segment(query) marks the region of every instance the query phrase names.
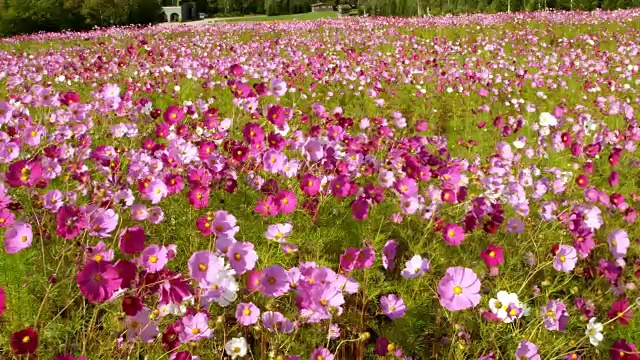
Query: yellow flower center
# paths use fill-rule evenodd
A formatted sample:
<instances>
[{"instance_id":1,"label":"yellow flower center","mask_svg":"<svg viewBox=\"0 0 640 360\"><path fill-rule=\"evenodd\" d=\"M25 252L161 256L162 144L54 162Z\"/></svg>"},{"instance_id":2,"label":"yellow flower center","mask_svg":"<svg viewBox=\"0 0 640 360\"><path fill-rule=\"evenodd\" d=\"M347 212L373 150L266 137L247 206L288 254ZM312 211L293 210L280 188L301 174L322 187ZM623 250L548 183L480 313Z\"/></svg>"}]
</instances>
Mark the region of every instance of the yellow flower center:
<instances>
[{"instance_id":1,"label":"yellow flower center","mask_svg":"<svg viewBox=\"0 0 640 360\"><path fill-rule=\"evenodd\" d=\"M243 311L243 313L245 316L249 316L251 314L251 310L249 308L245 308Z\"/></svg>"},{"instance_id":2,"label":"yellow flower center","mask_svg":"<svg viewBox=\"0 0 640 360\"><path fill-rule=\"evenodd\" d=\"M491 257L495 257L495 255L496 255L494 251L490 251L489 256Z\"/></svg>"},{"instance_id":3,"label":"yellow flower center","mask_svg":"<svg viewBox=\"0 0 640 360\"><path fill-rule=\"evenodd\" d=\"M237 261L241 260L242 257L240 253L236 253L234 256L234 259Z\"/></svg>"},{"instance_id":4,"label":"yellow flower center","mask_svg":"<svg viewBox=\"0 0 640 360\"><path fill-rule=\"evenodd\" d=\"M453 290L454 294L457 295L461 294L462 292L462 288L459 286L455 286Z\"/></svg>"},{"instance_id":5,"label":"yellow flower center","mask_svg":"<svg viewBox=\"0 0 640 360\"><path fill-rule=\"evenodd\" d=\"M200 333L200 329L196 328L193 328L192 330L192 334L195 335L199 334Z\"/></svg>"},{"instance_id":6,"label":"yellow flower center","mask_svg":"<svg viewBox=\"0 0 640 360\"><path fill-rule=\"evenodd\" d=\"M240 353L241 349L240 347L234 347L233 349L233 353Z\"/></svg>"},{"instance_id":7,"label":"yellow flower center","mask_svg":"<svg viewBox=\"0 0 640 360\"><path fill-rule=\"evenodd\" d=\"M319 301L322 306L327 306L328 302L326 299L322 299Z\"/></svg>"},{"instance_id":8,"label":"yellow flower center","mask_svg":"<svg viewBox=\"0 0 640 360\"><path fill-rule=\"evenodd\" d=\"M93 260L97 262L99 262L103 259L102 255L98 254L97 254L93 256Z\"/></svg>"},{"instance_id":9,"label":"yellow flower center","mask_svg":"<svg viewBox=\"0 0 640 360\"><path fill-rule=\"evenodd\" d=\"M26 344L27 343L29 343L31 339L30 338L29 336L25 336L22 338L22 342Z\"/></svg>"},{"instance_id":10,"label":"yellow flower center","mask_svg":"<svg viewBox=\"0 0 640 360\"><path fill-rule=\"evenodd\" d=\"M452 230L451 229L448 233L449 238L450 237L453 237L455 234L456 233Z\"/></svg>"},{"instance_id":11,"label":"yellow flower center","mask_svg":"<svg viewBox=\"0 0 640 360\"><path fill-rule=\"evenodd\" d=\"M154 255L152 255L151 257L150 255L149 261L152 263L156 263L158 261L158 257Z\"/></svg>"},{"instance_id":12,"label":"yellow flower center","mask_svg":"<svg viewBox=\"0 0 640 360\"><path fill-rule=\"evenodd\" d=\"M564 256L560 256L559 259L561 262L565 262L566 261L566 257Z\"/></svg>"},{"instance_id":13,"label":"yellow flower center","mask_svg":"<svg viewBox=\"0 0 640 360\"><path fill-rule=\"evenodd\" d=\"M28 239L29 238L25 235L24 234L21 238L22 243L23 242L26 242Z\"/></svg>"},{"instance_id":14,"label":"yellow flower center","mask_svg":"<svg viewBox=\"0 0 640 360\"><path fill-rule=\"evenodd\" d=\"M208 267L207 266L206 264L202 263L201 262L198 266L199 270L202 271L206 271Z\"/></svg>"}]
</instances>

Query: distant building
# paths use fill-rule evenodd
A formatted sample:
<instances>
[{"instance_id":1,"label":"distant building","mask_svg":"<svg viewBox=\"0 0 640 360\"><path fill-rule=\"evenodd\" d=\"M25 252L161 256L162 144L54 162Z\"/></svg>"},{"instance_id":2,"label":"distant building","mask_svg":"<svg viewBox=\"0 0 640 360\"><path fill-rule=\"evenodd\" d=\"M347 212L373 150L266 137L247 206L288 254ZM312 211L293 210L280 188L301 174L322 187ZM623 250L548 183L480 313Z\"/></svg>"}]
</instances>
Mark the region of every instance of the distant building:
<instances>
[{"instance_id":1,"label":"distant building","mask_svg":"<svg viewBox=\"0 0 640 360\"><path fill-rule=\"evenodd\" d=\"M197 19L196 6L195 2L188 1L174 0L162 0L163 9L165 16L165 20L169 22L180 22L189 21Z\"/></svg>"},{"instance_id":2,"label":"distant building","mask_svg":"<svg viewBox=\"0 0 640 360\"><path fill-rule=\"evenodd\" d=\"M335 11L334 4L326 3L317 3L311 5L312 11L313 12L331 11Z\"/></svg>"}]
</instances>

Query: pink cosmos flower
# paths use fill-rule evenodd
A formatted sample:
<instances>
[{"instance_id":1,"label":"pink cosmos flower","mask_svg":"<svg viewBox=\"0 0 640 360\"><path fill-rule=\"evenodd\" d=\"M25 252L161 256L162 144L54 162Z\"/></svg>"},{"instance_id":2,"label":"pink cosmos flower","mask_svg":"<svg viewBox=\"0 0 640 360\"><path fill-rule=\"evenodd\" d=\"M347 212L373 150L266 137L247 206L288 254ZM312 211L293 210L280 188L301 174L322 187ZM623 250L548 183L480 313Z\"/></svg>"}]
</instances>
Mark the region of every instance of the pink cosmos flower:
<instances>
[{"instance_id":1,"label":"pink cosmos flower","mask_svg":"<svg viewBox=\"0 0 640 360\"><path fill-rule=\"evenodd\" d=\"M260 214L265 217L274 216L278 215L279 211L279 208L275 202L273 196L270 195L265 198L259 199L255 207L254 206L254 211Z\"/></svg>"},{"instance_id":2,"label":"pink cosmos flower","mask_svg":"<svg viewBox=\"0 0 640 360\"><path fill-rule=\"evenodd\" d=\"M88 214L87 227L89 235L96 237L106 238L111 237L111 232L117 228L119 216L113 209L95 208L91 206L85 209L84 212Z\"/></svg>"},{"instance_id":3,"label":"pink cosmos flower","mask_svg":"<svg viewBox=\"0 0 640 360\"><path fill-rule=\"evenodd\" d=\"M159 207L157 206L153 206L148 209L149 215L147 219L150 223L154 224L158 224L164 220L164 214L163 210Z\"/></svg>"},{"instance_id":4,"label":"pink cosmos flower","mask_svg":"<svg viewBox=\"0 0 640 360\"><path fill-rule=\"evenodd\" d=\"M217 272L221 270L224 266L224 260L220 258L208 251L197 251L189 258L188 265L191 277L195 280L201 283L213 280Z\"/></svg>"},{"instance_id":5,"label":"pink cosmos flower","mask_svg":"<svg viewBox=\"0 0 640 360\"><path fill-rule=\"evenodd\" d=\"M405 270L404 268L401 273L403 277L408 279L418 277L424 275L424 273L430 270L430 259L423 258L419 255L414 255L411 259L406 262Z\"/></svg>"},{"instance_id":6,"label":"pink cosmos flower","mask_svg":"<svg viewBox=\"0 0 640 360\"><path fill-rule=\"evenodd\" d=\"M261 276L259 281L263 291L266 296L274 297L284 295L289 289L289 276L286 270L282 267L277 265L273 265L266 268L262 270Z\"/></svg>"},{"instance_id":7,"label":"pink cosmos flower","mask_svg":"<svg viewBox=\"0 0 640 360\"><path fill-rule=\"evenodd\" d=\"M328 349L324 348L320 347L322 348L315 348L311 355L311 360L333 360L334 356Z\"/></svg>"},{"instance_id":8,"label":"pink cosmos flower","mask_svg":"<svg viewBox=\"0 0 640 360\"><path fill-rule=\"evenodd\" d=\"M481 297L479 293L481 285L477 276L473 270L461 267L449 267L439 283L438 290L441 305L451 311L456 311L476 307L480 301Z\"/></svg>"},{"instance_id":9,"label":"pink cosmos flower","mask_svg":"<svg viewBox=\"0 0 640 360\"><path fill-rule=\"evenodd\" d=\"M457 246L463 242L464 238L464 229L458 225L452 223L447 225L443 227L443 237L445 242L450 245Z\"/></svg>"},{"instance_id":10,"label":"pink cosmos flower","mask_svg":"<svg viewBox=\"0 0 640 360\"><path fill-rule=\"evenodd\" d=\"M282 314L278 312L267 311L267 312L262 313L262 323L266 329L272 332L288 334L293 332L294 328L294 324Z\"/></svg>"},{"instance_id":11,"label":"pink cosmos flower","mask_svg":"<svg viewBox=\"0 0 640 360\"><path fill-rule=\"evenodd\" d=\"M564 332L568 323L568 313L565 306L562 302L554 300L550 300L546 306L542 307L542 313L545 327L549 330L552 330Z\"/></svg>"},{"instance_id":12,"label":"pink cosmos flower","mask_svg":"<svg viewBox=\"0 0 640 360\"><path fill-rule=\"evenodd\" d=\"M168 251L166 247L153 244L154 245L150 245L143 250L140 256L140 261L145 270L151 273L154 273L162 270L168 261Z\"/></svg>"},{"instance_id":13,"label":"pink cosmos flower","mask_svg":"<svg viewBox=\"0 0 640 360\"><path fill-rule=\"evenodd\" d=\"M131 208L131 213L132 219L139 221L143 221L147 219L149 215L149 213L147 210L146 206L145 206L141 204L133 204Z\"/></svg>"},{"instance_id":14,"label":"pink cosmos flower","mask_svg":"<svg viewBox=\"0 0 640 360\"><path fill-rule=\"evenodd\" d=\"M263 167L265 171L274 174L280 173L284 169L286 158L282 153L276 150L270 149L264 153L262 160Z\"/></svg>"},{"instance_id":15,"label":"pink cosmos flower","mask_svg":"<svg viewBox=\"0 0 640 360\"><path fill-rule=\"evenodd\" d=\"M331 187L332 193L335 197L340 198L344 198L350 195L351 191L351 183L349 177L345 175L338 175L331 183Z\"/></svg>"},{"instance_id":16,"label":"pink cosmos flower","mask_svg":"<svg viewBox=\"0 0 640 360\"><path fill-rule=\"evenodd\" d=\"M260 309L252 303L239 303L237 306L235 315L238 323L244 326L249 326L254 324L258 321L260 314Z\"/></svg>"},{"instance_id":17,"label":"pink cosmos flower","mask_svg":"<svg viewBox=\"0 0 640 360\"><path fill-rule=\"evenodd\" d=\"M619 229L611 232L608 238L609 248L612 254L616 258L622 258L626 256L627 250L630 245L629 237L626 231Z\"/></svg>"},{"instance_id":18,"label":"pink cosmos flower","mask_svg":"<svg viewBox=\"0 0 640 360\"><path fill-rule=\"evenodd\" d=\"M183 328L179 334L179 338L182 343L193 342L208 338L212 336L212 332L208 325L209 320L207 315L201 312L194 315L188 315L184 316L181 320Z\"/></svg>"},{"instance_id":19,"label":"pink cosmos flower","mask_svg":"<svg viewBox=\"0 0 640 360\"><path fill-rule=\"evenodd\" d=\"M538 353L538 349L536 345L526 340L521 340L515 354L516 360L542 360Z\"/></svg>"},{"instance_id":20,"label":"pink cosmos flower","mask_svg":"<svg viewBox=\"0 0 640 360\"><path fill-rule=\"evenodd\" d=\"M44 196L44 205L43 203L44 208L54 213L57 212L64 203L62 199L62 191L53 189L55 190L49 190Z\"/></svg>"},{"instance_id":21,"label":"pink cosmos flower","mask_svg":"<svg viewBox=\"0 0 640 360\"><path fill-rule=\"evenodd\" d=\"M394 260L396 255L397 243L395 240L388 240L385 244L382 251L382 257L383 267L386 269L395 269L395 264Z\"/></svg>"},{"instance_id":22,"label":"pink cosmos flower","mask_svg":"<svg viewBox=\"0 0 640 360\"><path fill-rule=\"evenodd\" d=\"M283 224L273 224L268 226L265 236L268 240L272 240L280 243L284 243L286 238L291 234L293 227L290 223Z\"/></svg>"},{"instance_id":23,"label":"pink cosmos flower","mask_svg":"<svg viewBox=\"0 0 640 360\"><path fill-rule=\"evenodd\" d=\"M249 242L241 242L239 241L234 243L230 246L226 255L228 259L231 266L237 274L242 274L248 270L254 269L258 256L254 248L253 243Z\"/></svg>"},{"instance_id":24,"label":"pink cosmos flower","mask_svg":"<svg viewBox=\"0 0 640 360\"><path fill-rule=\"evenodd\" d=\"M92 261L84 265L77 275L77 282L80 288L81 293L86 297L89 302L98 303L109 300L115 291L120 288L122 280L115 266L106 261Z\"/></svg>"},{"instance_id":25,"label":"pink cosmos flower","mask_svg":"<svg viewBox=\"0 0 640 360\"><path fill-rule=\"evenodd\" d=\"M306 158L310 161L315 162L321 160L324 156L324 150L321 143L315 139L308 139L303 147Z\"/></svg>"},{"instance_id":26,"label":"pink cosmos flower","mask_svg":"<svg viewBox=\"0 0 640 360\"><path fill-rule=\"evenodd\" d=\"M107 261L109 262L113 260L114 254L113 250L109 249L107 245L103 241L99 241L95 246L91 247L86 247L84 257L84 262L87 263L91 261Z\"/></svg>"},{"instance_id":27,"label":"pink cosmos flower","mask_svg":"<svg viewBox=\"0 0 640 360\"><path fill-rule=\"evenodd\" d=\"M553 265L554 269L564 272L570 272L574 269L577 262L577 252L575 248L571 246L567 245L560 245L556 254L555 259Z\"/></svg>"},{"instance_id":28,"label":"pink cosmos flower","mask_svg":"<svg viewBox=\"0 0 640 360\"><path fill-rule=\"evenodd\" d=\"M401 317L403 317L407 308L403 301L403 299L395 294L389 294L380 298L380 304L382 312L392 320Z\"/></svg>"},{"instance_id":29,"label":"pink cosmos flower","mask_svg":"<svg viewBox=\"0 0 640 360\"><path fill-rule=\"evenodd\" d=\"M412 197L417 193L418 189L417 185L414 179L407 177L403 177L405 178L396 179L394 186L397 191L402 195L408 197Z\"/></svg>"},{"instance_id":30,"label":"pink cosmos flower","mask_svg":"<svg viewBox=\"0 0 640 360\"><path fill-rule=\"evenodd\" d=\"M5 251L9 254L15 254L31 246L33 238L33 234L31 225L21 221L19 221L5 231L5 238L4 245Z\"/></svg>"},{"instance_id":31,"label":"pink cosmos flower","mask_svg":"<svg viewBox=\"0 0 640 360\"><path fill-rule=\"evenodd\" d=\"M269 87L271 92L275 95L281 97L285 95L287 90L287 86L286 82L281 79L280 79L275 78L270 81L270 85Z\"/></svg>"},{"instance_id":32,"label":"pink cosmos flower","mask_svg":"<svg viewBox=\"0 0 640 360\"><path fill-rule=\"evenodd\" d=\"M145 190L144 194L147 200L151 201L152 204L158 204L162 199L168 195L168 190L166 184L160 180L155 179L150 181L148 185Z\"/></svg>"},{"instance_id":33,"label":"pink cosmos flower","mask_svg":"<svg viewBox=\"0 0 640 360\"><path fill-rule=\"evenodd\" d=\"M134 341L139 338L142 342L149 343L154 341L159 333L159 329L156 323L150 319L151 310L145 307L134 316L127 316L125 320L127 327L127 339L130 341Z\"/></svg>"}]
</instances>

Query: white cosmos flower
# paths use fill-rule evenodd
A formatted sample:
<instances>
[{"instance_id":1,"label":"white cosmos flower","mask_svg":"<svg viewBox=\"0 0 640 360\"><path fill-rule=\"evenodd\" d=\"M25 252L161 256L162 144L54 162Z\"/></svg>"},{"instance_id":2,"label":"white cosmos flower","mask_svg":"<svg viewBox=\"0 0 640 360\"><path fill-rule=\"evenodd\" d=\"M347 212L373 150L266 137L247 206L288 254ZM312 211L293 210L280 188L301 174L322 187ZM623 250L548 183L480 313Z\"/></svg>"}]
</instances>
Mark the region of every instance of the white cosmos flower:
<instances>
[{"instance_id":1,"label":"white cosmos flower","mask_svg":"<svg viewBox=\"0 0 640 360\"><path fill-rule=\"evenodd\" d=\"M233 359L237 357L244 357L247 353L247 341L242 337L237 338L233 338L225 344L225 350L228 355Z\"/></svg>"},{"instance_id":2,"label":"white cosmos flower","mask_svg":"<svg viewBox=\"0 0 640 360\"><path fill-rule=\"evenodd\" d=\"M603 330L603 326L601 323L597 323L595 317L592 317L589 321L587 325L586 334L589 338L590 343L594 346L598 346L600 342L604 339L602 332Z\"/></svg>"},{"instance_id":3,"label":"white cosmos flower","mask_svg":"<svg viewBox=\"0 0 640 360\"><path fill-rule=\"evenodd\" d=\"M520 308L524 310L524 305L520 302L516 293L509 293L505 291L499 291L496 296L496 298L490 299L489 303L489 307L492 313L496 314L499 319L506 323L511 323L513 320L513 318L509 317L507 311L510 304L513 304ZM524 311L520 314L524 316Z\"/></svg>"},{"instance_id":4,"label":"white cosmos flower","mask_svg":"<svg viewBox=\"0 0 640 360\"><path fill-rule=\"evenodd\" d=\"M526 143L524 139L519 138L512 143L516 149L521 149L525 147Z\"/></svg>"},{"instance_id":5,"label":"white cosmos flower","mask_svg":"<svg viewBox=\"0 0 640 360\"><path fill-rule=\"evenodd\" d=\"M546 127L551 126L556 126L558 123L557 119L551 114L547 112L544 112L540 114L539 118L539 122L540 126Z\"/></svg>"}]
</instances>

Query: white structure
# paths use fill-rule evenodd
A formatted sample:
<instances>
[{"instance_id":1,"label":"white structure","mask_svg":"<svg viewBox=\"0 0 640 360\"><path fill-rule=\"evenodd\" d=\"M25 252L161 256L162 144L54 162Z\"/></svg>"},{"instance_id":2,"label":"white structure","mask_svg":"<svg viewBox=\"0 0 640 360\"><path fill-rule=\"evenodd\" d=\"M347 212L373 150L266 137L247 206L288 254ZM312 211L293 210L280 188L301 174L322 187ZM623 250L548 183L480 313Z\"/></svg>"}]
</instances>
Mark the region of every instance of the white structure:
<instances>
[{"instance_id":1,"label":"white structure","mask_svg":"<svg viewBox=\"0 0 640 360\"><path fill-rule=\"evenodd\" d=\"M182 7L180 6L164 6L163 8L166 18L168 22L177 22L182 20Z\"/></svg>"}]
</instances>

